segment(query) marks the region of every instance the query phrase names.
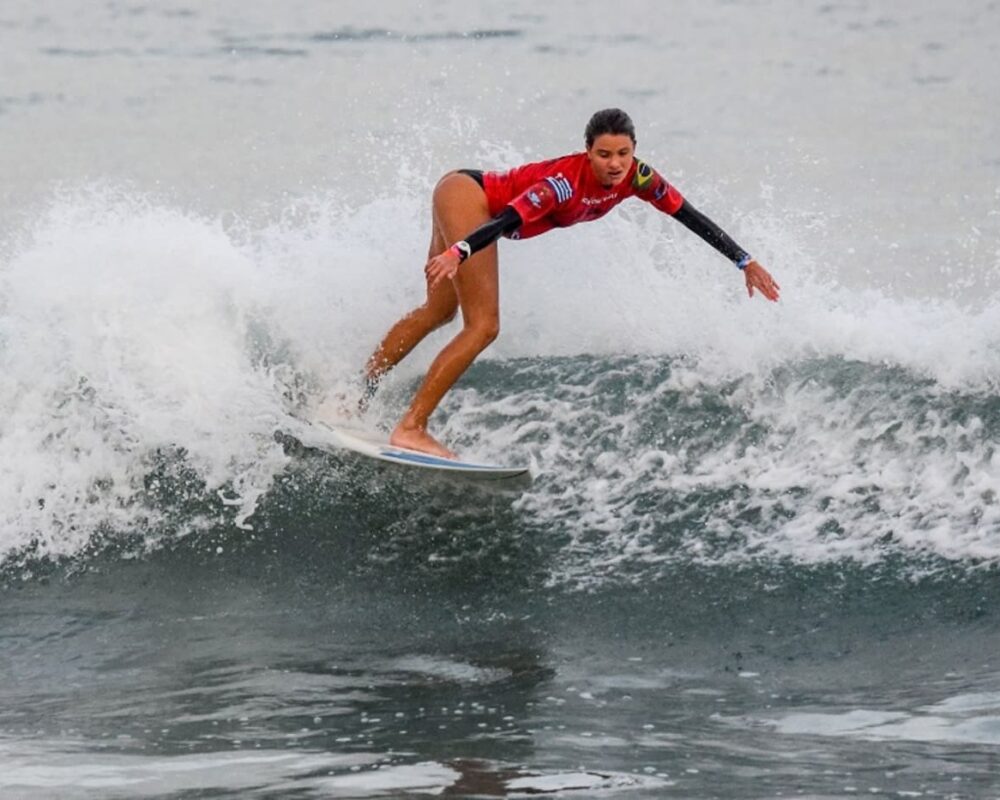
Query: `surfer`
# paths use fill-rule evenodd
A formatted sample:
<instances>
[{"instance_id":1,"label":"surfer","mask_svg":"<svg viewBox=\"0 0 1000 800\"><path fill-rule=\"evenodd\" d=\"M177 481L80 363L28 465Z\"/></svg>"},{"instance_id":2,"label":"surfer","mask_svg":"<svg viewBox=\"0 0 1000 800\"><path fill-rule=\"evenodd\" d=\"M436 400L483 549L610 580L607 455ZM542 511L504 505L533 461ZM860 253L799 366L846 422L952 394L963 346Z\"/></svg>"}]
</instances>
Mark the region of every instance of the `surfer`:
<instances>
[{"instance_id":1,"label":"surfer","mask_svg":"<svg viewBox=\"0 0 1000 800\"><path fill-rule=\"evenodd\" d=\"M369 398L383 376L432 331L453 320L460 308L464 325L432 363L407 412L391 434L391 444L450 458L455 456L427 432L428 420L444 395L499 332L498 238L527 239L555 228L598 219L628 197L636 196L679 221L732 261L742 272L750 298L758 290L766 299L777 302L780 288L765 268L687 200L655 170L634 156L636 141L634 124L620 108L596 111L585 128L586 151L493 173L470 169L451 171L441 178L433 192L431 240L426 268L427 300L396 323L384 337L364 368Z\"/></svg>"}]
</instances>

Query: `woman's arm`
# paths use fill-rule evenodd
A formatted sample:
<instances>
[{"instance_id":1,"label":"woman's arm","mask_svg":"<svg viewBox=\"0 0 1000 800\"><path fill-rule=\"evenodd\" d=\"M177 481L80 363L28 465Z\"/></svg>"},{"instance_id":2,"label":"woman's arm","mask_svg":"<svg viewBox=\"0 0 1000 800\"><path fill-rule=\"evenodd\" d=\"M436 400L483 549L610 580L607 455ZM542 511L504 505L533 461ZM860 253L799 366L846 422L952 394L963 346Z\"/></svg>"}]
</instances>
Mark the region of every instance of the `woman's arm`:
<instances>
[{"instance_id":1,"label":"woman's arm","mask_svg":"<svg viewBox=\"0 0 1000 800\"><path fill-rule=\"evenodd\" d=\"M673 215L678 221L736 264L741 270L752 260L748 253L741 247L724 231L705 215L692 206L688 201L684 200L683 204Z\"/></svg>"},{"instance_id":2,"label":"woman's arm","mask_svg":"<svg viewBox=\"0 0 1000 800\"><path fill-rule=\"evenodd\" d=\"M778 300L780 288L767 271L727 234L706 216L696 209L652 167L637 159L637 166L632 185L636 195L676 219L728 258L743 271L748 292L751 298L756 288L768 299L774 301Z\"/></svg>"},{"instance_id":3,"label":"woman's arm","mask_svg":"<svg viewBox=\"0 0 1000 800\"><path fill-rule=\"evenodd\" d=\"M431 282L430 288L434 288L441 280L454 278L459 265L473 254L489 246L502 236L512 233L522 225L522 219L514 208L508 205L497 215L477 228L464 239L457 242L445 251L430 259L425 268L425 273Z\"/></svg>"},{"instance_id":4,"label":"woman's arm","mask_svg":"<svg viewBox=\"0 0 1000 800\"><path fill-rule=\"evenodd\" d=\"M512 233L523 225L522 220L514 208L508 205L499 214L477 228L463 240L452 245L464 253L461 259L463 261L473 254L487 247L501 237ZM468 248L462 247L463 242Z\"/></svg>"},{"instance_id":5,"label":"woman's arm","mask_svg":"<svg viewBox=\"0 0 1000 800\"><path fill-rule=\"evenodd\" d=\"M723 230L705 215L692 206L688 201L684 200L681 206L672 216L732 261L739 269L743 270L749 297L753 297L754 289L758 290L769 300L778 301L780 287L773 279L766 269L758 263Z\"/></svg>"}]
</instances>

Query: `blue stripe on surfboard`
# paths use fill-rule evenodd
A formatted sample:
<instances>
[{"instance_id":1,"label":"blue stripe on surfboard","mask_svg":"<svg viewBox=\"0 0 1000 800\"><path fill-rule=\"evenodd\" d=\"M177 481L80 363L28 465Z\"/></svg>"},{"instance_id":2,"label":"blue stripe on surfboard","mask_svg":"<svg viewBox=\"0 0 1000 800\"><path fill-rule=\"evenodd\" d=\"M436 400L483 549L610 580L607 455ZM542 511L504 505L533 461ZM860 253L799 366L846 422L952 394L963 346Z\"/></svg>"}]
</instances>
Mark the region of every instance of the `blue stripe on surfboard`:
<instances>
[{"instance_id":1,"label":"blue stripe on surfboard","mask_svg":"<svg viewBox=\"0 0 1000 800\"><path fill-rule=\"evenodd\" d=\"M497 470L509 471L510 468L493 465L480 465L457 461L426 454L413 453L396 450L381 449L379 455L397 460L429 465L444 466L450 469Z\"/></svg>"}]
</instances>

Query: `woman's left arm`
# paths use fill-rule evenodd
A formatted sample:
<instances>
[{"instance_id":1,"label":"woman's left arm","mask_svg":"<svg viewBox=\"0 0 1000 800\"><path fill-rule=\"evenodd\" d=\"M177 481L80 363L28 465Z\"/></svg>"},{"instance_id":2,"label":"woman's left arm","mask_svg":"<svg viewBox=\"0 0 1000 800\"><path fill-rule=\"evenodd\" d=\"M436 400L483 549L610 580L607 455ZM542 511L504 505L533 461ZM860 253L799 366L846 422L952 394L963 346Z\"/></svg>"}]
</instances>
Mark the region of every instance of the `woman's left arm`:
<instances>
[{"instance_id":1,"label":"woman's left arm","mask_svg":"<svg viewBox=\"0 0 1000 800\"><path fill-rule=\"evenodd\" d=\"M691 205L687 200L683 200L681 206L672 216L732 261L744 274L748 295L752 298L756 288L767 300L778 301L780 287L767 270L754 259L724 231L710 219Z\"/></svg>"},{"instance_id":2,"label":"woman's left arm","mask_svg":"<svg viewBox=\"0 0 1000 800\"><path fill-rule=\"evenodd\" d=\"M754 289L760 291L763 296L772 301L778 301L780 287L767 271L714 222L695 208L661 175L647 164L637 159L637 166L632 185L636 195L677 220L728 258L743 272L749 296L753 297Z\"/></svg>"}]
</instances>

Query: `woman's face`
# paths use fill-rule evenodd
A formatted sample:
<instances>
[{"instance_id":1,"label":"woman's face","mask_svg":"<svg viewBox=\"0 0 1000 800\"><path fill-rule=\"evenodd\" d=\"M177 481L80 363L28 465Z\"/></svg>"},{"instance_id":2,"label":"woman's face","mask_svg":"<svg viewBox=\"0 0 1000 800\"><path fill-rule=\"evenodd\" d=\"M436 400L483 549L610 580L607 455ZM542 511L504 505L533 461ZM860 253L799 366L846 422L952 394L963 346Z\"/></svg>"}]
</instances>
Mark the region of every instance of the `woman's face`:
<instances>
[{"instance_id":1,"label":"woman's face","mask_svg":"<svg viewBox=\"0 0 1000 800\"><path fill-rule=\"evenodd\" d=\"M607 188L617 185L626 177L632 165L634 153L634 144L629 134L616 134L606 133L596 137L591 147L586 150L594 173L601 185Z\"/></svg>"}]
</instances>

